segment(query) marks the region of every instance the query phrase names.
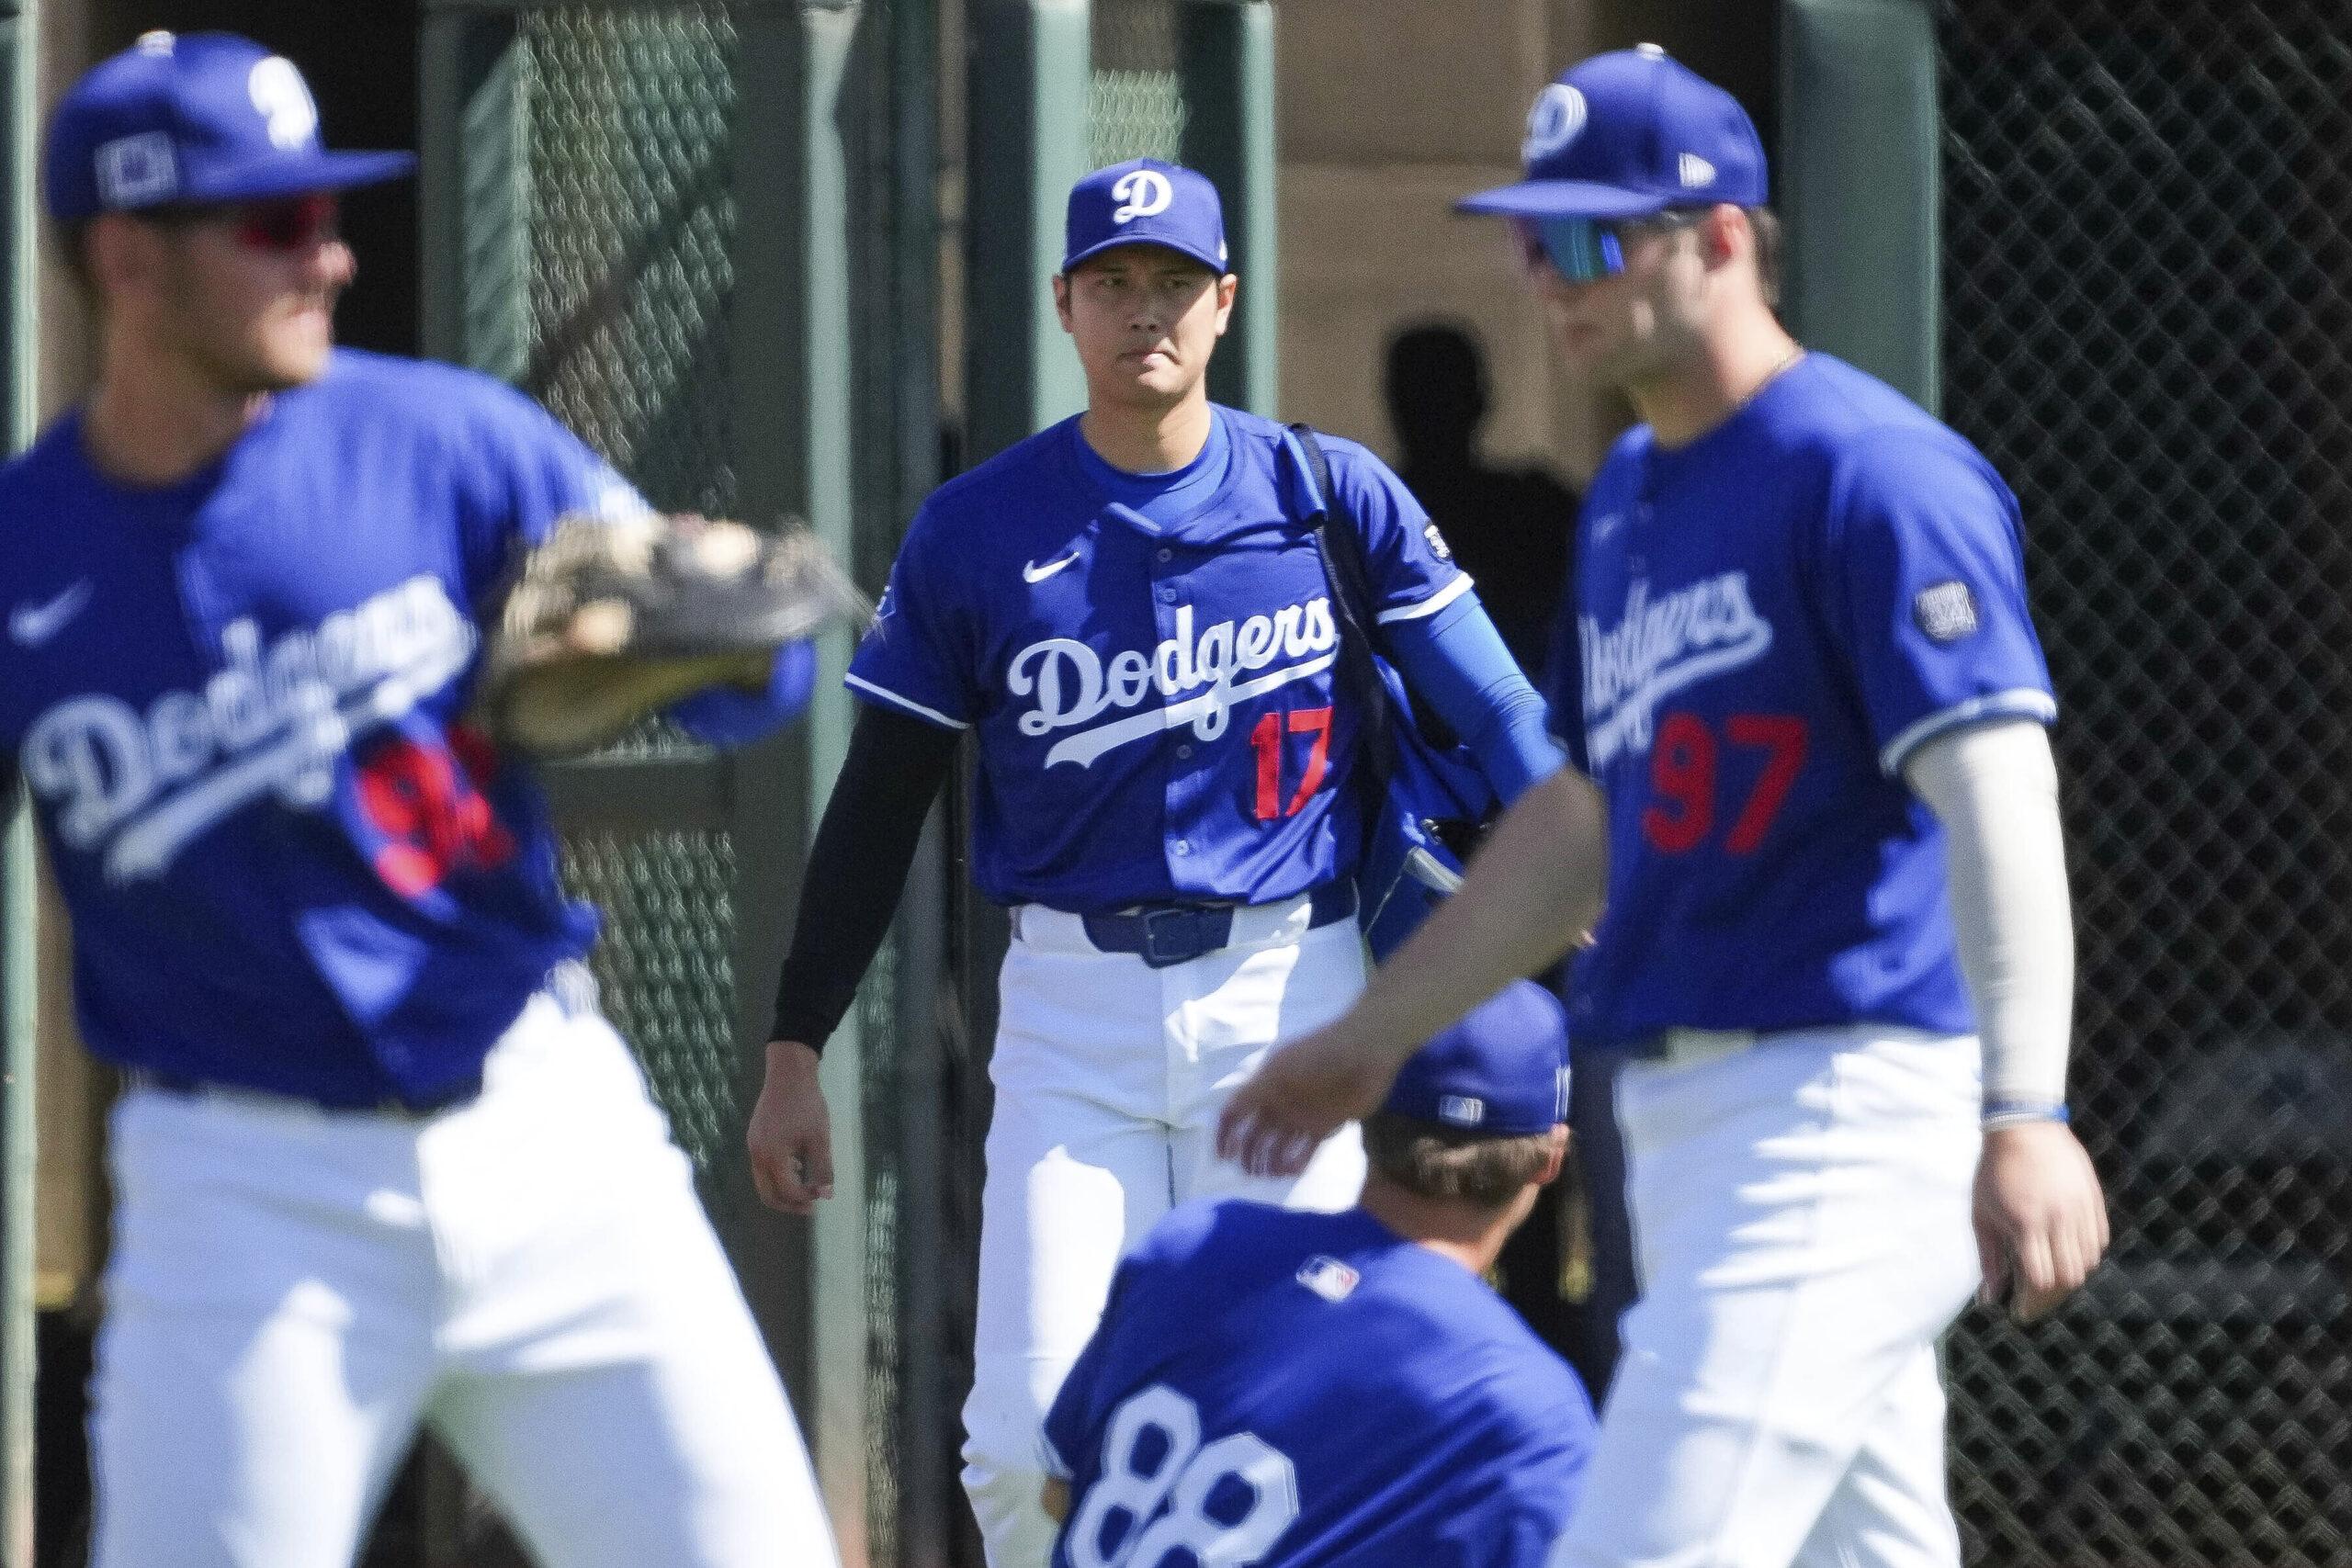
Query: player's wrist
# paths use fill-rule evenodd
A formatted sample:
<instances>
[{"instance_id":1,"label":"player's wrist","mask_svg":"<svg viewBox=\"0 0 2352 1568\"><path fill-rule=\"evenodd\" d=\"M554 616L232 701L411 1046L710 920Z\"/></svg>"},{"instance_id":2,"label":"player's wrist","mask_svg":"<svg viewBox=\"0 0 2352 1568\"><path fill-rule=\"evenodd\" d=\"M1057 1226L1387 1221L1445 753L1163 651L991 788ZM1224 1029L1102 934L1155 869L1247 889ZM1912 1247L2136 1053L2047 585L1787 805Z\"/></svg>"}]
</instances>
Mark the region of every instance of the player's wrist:
<instances>
[{"instance_id":1,"label":"player's wrist","mask_svg":"<svg viewBox=\"0 0 2352 1568\"><path fill-rule=\"evenodd\" d=\"M769 1042L765 1048L766 1068L772 1077L780 1076L787 1079L814 1079L820 1071L820 1055L814 1046L797 1039L779 1038Z\"/></svg>"},{"instance_id":2,"label":"player's wrist","mask_svg":"<svg viewBox=\"0 0 2352 1568\"><path fill-rule=\"evenodd\" d=\"M1986 1099L1981 1115L1981 1129L1987 1134L2022 1127L2053 1123L2063 1125L2071 1123L2070 1110L2064 1101L2016 1098Z\"/></svg>"}]
</instances>

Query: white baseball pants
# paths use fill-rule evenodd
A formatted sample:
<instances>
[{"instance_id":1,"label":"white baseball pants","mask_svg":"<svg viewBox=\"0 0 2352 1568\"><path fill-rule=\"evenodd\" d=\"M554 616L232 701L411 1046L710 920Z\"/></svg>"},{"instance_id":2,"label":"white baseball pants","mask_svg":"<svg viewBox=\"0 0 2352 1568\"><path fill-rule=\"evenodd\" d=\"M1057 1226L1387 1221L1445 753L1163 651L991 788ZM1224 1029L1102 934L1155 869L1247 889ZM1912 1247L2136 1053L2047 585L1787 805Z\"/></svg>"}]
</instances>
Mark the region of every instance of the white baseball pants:
<instances>
[{"instance_id":1,"label":"white baseball pants","mask_svg":"<svg viewBox=\"0 0 2352 1568\"><path fill-rule=\"evenodd\" d=\"M1352 919L1308 931L1306 898L1237 912L1234 946L1156 971L1135 956L1095 951L1077 917L1024 907L1000 977L1000 1023L990 1071L997 1096L986 1146L974 1387L965 1408L964 1479L993 1568L1044 1568L1057 1532L1042 1507L1042 1424L1061 1382L1095 1329L1118 1258L1178 1201L1225 1192L1329 1211L1351 1206L1363 1186L1363 1152L1352 1125L1327 1142L1295 1182L1259 1181L1215 1156L1216 1121L1228 1092L1253 1072L1268 1050L1338 1017L1363 985L1362 940Z\"/></svg>"},{"instance_id":2,"label":"white baseball pants","mask_svg":"<svg viewBox=\"0 0 2352 1568\"><path fill-rule=\"evenodd\" d=\"M94 1383L96 1568L346 1568L420 1420L436 1429L548 1568L832 1568L836 1556L801 1442L777 1379L665 1125L623 1043L593 1010L571 1014L542 994L490 1053L479 1099L425 1119L336 1112L264 1094L132 1089L114 1111L115 1240Z\"/></svg>"},{"instance_id":3,"label":"white baseball pants","mask_svg":"<svg viewBox=\"0 0 2352 1568\"><path fill-rule=\"evenodd\" d=\"M1980 1280L1970 1216L1972 1182L1981 1149L1979 1055L1976 1041L1874 1027L1770 1035L1736 1053L1627 1065L1616 1098L1629 1168L1628 1195L1645 1293L1623 1322L1623 1347L1577 1512L1550 1561L1565 1568L1958 1568L1960 1545L1947 1498L1938 1340Z\"/></svg>"}]
</instances>

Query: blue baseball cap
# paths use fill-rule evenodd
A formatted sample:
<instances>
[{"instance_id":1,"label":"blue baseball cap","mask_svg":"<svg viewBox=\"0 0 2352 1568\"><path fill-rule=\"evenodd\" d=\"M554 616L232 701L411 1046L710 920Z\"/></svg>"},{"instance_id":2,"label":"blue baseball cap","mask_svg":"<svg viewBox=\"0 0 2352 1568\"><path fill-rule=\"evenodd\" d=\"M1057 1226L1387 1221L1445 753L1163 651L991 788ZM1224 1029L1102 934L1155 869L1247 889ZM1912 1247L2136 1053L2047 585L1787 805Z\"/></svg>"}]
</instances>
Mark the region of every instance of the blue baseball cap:
<instances>
[{"instance_id":1,"label":"blue baseball cap","mask_svg":"<svg viewBox=\"0 0 2352 1568\"><path fill-rule=\"evenodd\" d=\"M399 152L327 152L319 141L317 107L293 62L248 39L231 34L153 32L87 71L63 96L51 118L44 165L45 203L53 219L70 222L111 210L135 210L166 205L228 203L368 185L406 175L415 167L413 154Z\"/></svg>"},{"instance_id":2,"label":"blue baseball cap","mask_svg":"<svg viewBox=\"0 0 2352 1568\"><path fill-rule=\"evenodd\" d=\"M1675 62L1653 43L1582 61L1539 94L1529 118L1520 183L1472 195L1456 203L1457 210L1533 219L1623 219L1651 215L1670 207L1764 204L1769 197L1765 152L1751 120L1732 96Z\"/></svg>"},{"instance_id":3,"label":"blue baseball cap","mask_svg":"<svg viewBox=\"0 0 2352 1568\"><path fill-rule=\"evenodd\" d=\"M1498 1138L1541 1134L1567 1119L1569 1077L1566 1013L1555 996L1532 981L1518 980L1429 1042L1400 1069L1383 1109L1418 1121Z\"/></svg>"},{"instance_id":4,"label":"blue baseball cap","mask_svg":"<svg viewBox=\"0 0 2352 1568\"><path fill-rule=\"evenodd\" d=\"M1125 244L1159 244L1200 262L1221 276L1229 269L1220 199L1213 181L1194 170L1145 157L1098 170L1082 178L1069 192L1066 220L1065 274L1092 255Z\"/></svg>"}]
</instances>

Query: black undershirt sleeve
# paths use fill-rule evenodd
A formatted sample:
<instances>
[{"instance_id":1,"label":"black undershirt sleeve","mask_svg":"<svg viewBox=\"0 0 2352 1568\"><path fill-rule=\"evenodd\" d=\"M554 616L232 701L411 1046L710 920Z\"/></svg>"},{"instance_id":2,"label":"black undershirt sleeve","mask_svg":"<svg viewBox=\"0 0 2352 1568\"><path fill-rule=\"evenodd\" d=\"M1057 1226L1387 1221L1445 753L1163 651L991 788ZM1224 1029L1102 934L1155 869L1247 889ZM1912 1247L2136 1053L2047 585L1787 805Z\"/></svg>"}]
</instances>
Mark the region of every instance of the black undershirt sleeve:
<instances>
[{"instance_id":1,"label":"black undershirt sleeve","mask_svg":"<svg viewBox=\"0 0 2352 1568\"><path fill-rule=\"evenodd\" d=\"M896 911L926 816L955 761L960 734L878 705L861 704L845 758L824 813L805 872L790 951L782 966L769 1040L797 1040L820 1051L848 1009Z\"/></svg>"}]
</instances>

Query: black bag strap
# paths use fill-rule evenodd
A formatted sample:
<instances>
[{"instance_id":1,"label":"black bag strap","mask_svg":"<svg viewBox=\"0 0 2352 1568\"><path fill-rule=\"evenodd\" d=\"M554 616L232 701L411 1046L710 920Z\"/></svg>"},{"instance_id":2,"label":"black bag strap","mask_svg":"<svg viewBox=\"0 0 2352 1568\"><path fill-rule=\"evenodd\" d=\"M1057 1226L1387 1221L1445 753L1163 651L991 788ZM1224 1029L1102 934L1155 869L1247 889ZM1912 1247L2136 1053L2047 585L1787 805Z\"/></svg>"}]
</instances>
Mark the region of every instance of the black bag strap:
<instances>
[{"instance_id":1,"label":"black bag strap","mask_svg":"<svg viewBox=\"0 0 2352 1568\"><path fill-rule=\"evenodd\" d=\"M1390 693L1374 662L1377 621L1361 536L1340 501L1327 454L1312 426L1300 423L1286 426L1301 451L1318 502L1314 536L1330 594L1340 639L1339 656L1343 674L1363 705L1363 724L1360 765L1366 831L1377 820L1394 769L1396 717Z\"/></svg>"}]
</instances>

